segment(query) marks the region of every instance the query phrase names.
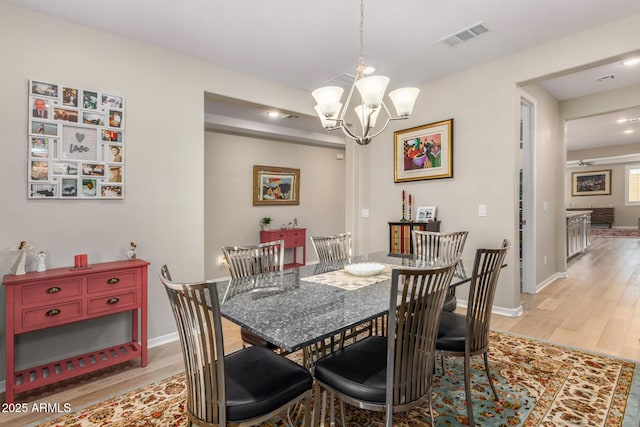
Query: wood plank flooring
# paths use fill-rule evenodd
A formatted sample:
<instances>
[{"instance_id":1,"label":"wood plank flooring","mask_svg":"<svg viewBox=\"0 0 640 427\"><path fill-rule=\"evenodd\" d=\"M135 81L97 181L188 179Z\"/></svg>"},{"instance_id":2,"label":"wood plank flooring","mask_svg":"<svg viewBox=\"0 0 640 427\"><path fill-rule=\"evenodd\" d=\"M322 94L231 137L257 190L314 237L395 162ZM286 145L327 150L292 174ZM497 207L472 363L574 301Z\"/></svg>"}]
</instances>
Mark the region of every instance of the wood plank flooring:
<instances>
[{"instance_id":1,"label":"wood plank flooring","mask_svg":"<svg viewBox=\"0 0 640 427\"><path fill-rule=\"evenodd\" d=\"M492 329L506 331L598 352L640 361L640 240L631 238L607 238L599 237L592 239L592 245L586 253L571 260L568 269L568 278L557 280L535 295L521 294L524 313L521 317L511 318L495 315L492 320ZM184 369L179 343L175 342L149 349L149 366L140 369L138 362L132 362L58 385L19 395L17 401L29 403L70 403L73 411L90 404L167 377ZM10 413L0 413L0 425L20 427L57 416L51 413L29 413L24 414ZM230 351L240 348L239 327L227 322L225 326L225 348ZM0 395L0 399L4 402L4 395Z\"/></svg>"}]
</instances>

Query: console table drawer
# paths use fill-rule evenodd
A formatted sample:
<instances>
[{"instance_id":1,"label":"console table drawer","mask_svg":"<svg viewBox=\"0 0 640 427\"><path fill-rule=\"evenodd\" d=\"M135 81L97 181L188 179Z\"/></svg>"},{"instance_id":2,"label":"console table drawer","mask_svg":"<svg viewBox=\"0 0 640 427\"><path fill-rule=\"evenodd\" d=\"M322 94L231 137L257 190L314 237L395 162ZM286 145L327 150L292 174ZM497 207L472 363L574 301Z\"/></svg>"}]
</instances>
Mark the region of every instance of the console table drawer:
<instances>
[{"instance_id":1,"label":"console table drawer","mask_svg":"<svg viewBox=\"0 0 640 427\"><path fill-rule=\"evenodd\" d=\"M87 293L94 293L117 290L129 287L135 287L138 283L135 271L124 271L126 272L121 272L97 275L92 275L87 278Z\"/></svg>"},{"instance_id":2,"label":"console table drawer","mask_svg":"<svg viewBox=\"0 0 640 427\"><path fill-rule=\"evenodd\" d=\"M33 285L28 285L21 288L19 294L19 299L16 303L23 306L46 303L50 303L81 295L82 291L82 282L80 278L67 278L67 279L56 281L49 281Z\"/></svg>"},{"instance_id":3,"label":"console table drawer","mask_svg":"<svg viewBox=\"0 0 640 427\"><path fill-rule=\"evenodd\" d=\"M81 300L77 300L58 304L51 304L46 306L23 310L21 313L21 322L19 322L18 332L40 329L44 326L48 327L71 322L75 320L79 320L83 317Z\"/></svg>"},{"instance_id":4,"label":"console table drawer","mask_svg":"<svg viewBox=\"0 0 640 427\"><path fill-rule=\"evenodd\" d=\"M88 315L94 315L112 311L114 313L130 309L136 308L138 304L136 291L134 290L125 293L121 293L90 299L88 301L88 307L87 309Z\"/></svg>"}]
</instances>

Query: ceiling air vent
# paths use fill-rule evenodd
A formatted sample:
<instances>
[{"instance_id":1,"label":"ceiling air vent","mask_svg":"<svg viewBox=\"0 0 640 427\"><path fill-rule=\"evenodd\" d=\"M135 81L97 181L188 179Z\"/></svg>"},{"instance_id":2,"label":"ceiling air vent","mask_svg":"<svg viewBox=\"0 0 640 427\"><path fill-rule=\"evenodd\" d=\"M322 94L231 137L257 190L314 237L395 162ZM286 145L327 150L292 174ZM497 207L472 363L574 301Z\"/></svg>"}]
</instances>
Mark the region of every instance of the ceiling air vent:
<instances>
[{"instance_id":1,"label":"ceiling air vent","mask_svg":"<svg viewBox=\"0 0 640 427\"><path fill-rule=\"evenodd\" d=\"M610 74L597 78L598 83L599 82L602 82L615 79L615 74Z\"/></svg>"},{"instance_id":2,"label":"ceiling air vent","mask_svg":"<svg viewBox=\"0 0 640 427\"><path fill-rule=\"evenodd\" d=\"M481 35L489 32L489 29L482 23L478 23L471 26L439 40L439 42L451 47L475 39Z\"/></svg>"}]
</instances>

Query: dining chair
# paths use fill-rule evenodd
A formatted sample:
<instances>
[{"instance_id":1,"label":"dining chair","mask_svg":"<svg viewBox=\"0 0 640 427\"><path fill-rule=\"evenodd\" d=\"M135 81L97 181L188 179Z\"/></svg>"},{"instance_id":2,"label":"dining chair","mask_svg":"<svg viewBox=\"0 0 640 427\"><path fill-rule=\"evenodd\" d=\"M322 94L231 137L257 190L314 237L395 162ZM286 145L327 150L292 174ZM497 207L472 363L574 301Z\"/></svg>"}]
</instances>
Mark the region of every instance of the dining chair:
<instances>
[{"instance_id":1,"label":"dining chair","mask_svg":"<svg viewBox=\"0 0 640 427\"><path fill-rule=\"evenodd\" d=\"M186 408L190 425L209 426L249 426L256 425L282 412L296 403L304 400L304 426L310 426L310 395L313 380L311 374L301 366L262 347L253 346L225 355L222 324L217 290L214 282L184 283L174 283L167 267L163 266L160 272L160 278L166 290L175 319L180 339L185 369L187 401Z\"/></svg>"},{"instance_id":2,"label":"dining chair","mask_svg":"<svg viewBox=\"0 0 640 427\"><path fill-rule=\"evenodd\" d=\"M493 392L495 399L499 399L491 377L488 359L490 321L495 292L499 276L505 257L510 245L506 238L499 249L478 249L476 252L469 292L467 314L443 312L440 321L436 349L438 355L464 357L464 375L466 403L470 427L475 425L473 417L473 408L471 396L470 357L482 354L489 383ZM444 363L442 359L442 371L444 375Z\"/></svg>"},{"instance_id":3,"label":"dining chair","mask_svg":"<svg viewBox=\"0 0 640 427\"><path fill-rule=\"evenodd\" d=\"M427 401L431 410L431 383L435 358L435 343L443 302L453 275L455 264L429 269L393 269L391 283L388 322L388 336L370 336L334 352L317 361L314 368L315 383L314 392L317 406L321 388L328 390L340 398L341 404L345 402L360 408L386 412L386 426L391 427L393 412L406 411ZM313 425L317 425L317 411L314 411ZM342 424L346 426L343 410ZM431 411L431 421L433 426L433 415Z\"/></svg>"},{"instance_id":4,"label":"dining chair","mask_svg":"<svg viewBox=\"0 0 640 427\"><path fill-rule=\"evenodd\" d=\"M453 259L459 259L462 254L466 240L468 235L468 231L450 232L434 232L418 230L412 230L413 253L417 260L423 261L428 265L438 265L438 263L446 263ZM443 306L443 310L451 312L456 310L457 305L457 300L455 294L455 287L451 287L447 295Z\"/></svg>"},{"instance_id":5,"label":"dining chair","mask_svg":"<svg viewBox=\"0 0 640 427\"><path fill-rule=\"evenodd\" d=\"M327 236L311 236L310 238L312 245L321 264L337 262L351 263L352 250L351 247L351 232Z\"/></svg>"},{"instance_id":6,"label":"dining chair","mask_svg":"<svg viewBox=\"0 0 640 427\"><path fill-rule=\"evenodd\" d=\"M279 240L268 242L255 245L239 246L226 246L221 249L232 280L253 276L260 275L264 278L265 275L274 275L273 279L283 279L284 271L284 248L285 244L284 240ZM283 354L285 353L280 348L247 330L241 327L241 337L244 346L247 344L255 346L265 347Z\"/></svg>"}]
</instances>

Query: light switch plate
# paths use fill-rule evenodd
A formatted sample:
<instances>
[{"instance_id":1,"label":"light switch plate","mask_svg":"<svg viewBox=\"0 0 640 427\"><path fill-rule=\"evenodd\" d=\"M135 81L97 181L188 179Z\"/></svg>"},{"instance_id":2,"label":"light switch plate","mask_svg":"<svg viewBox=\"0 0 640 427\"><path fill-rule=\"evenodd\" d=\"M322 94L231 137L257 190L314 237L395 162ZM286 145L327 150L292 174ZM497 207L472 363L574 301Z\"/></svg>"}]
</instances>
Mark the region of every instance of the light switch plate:
<instances>
[{"instance_id":1,"label":"light switch plate","mask_svg":"<svg viewBox=\"0 0 640 427\"><path fill-rule=\"evenodd\" d=\"M483 204L480 204L478 207L478 216L482 217L486 217L487 215L487 205Z\"/></svg>"}]
</instances>

